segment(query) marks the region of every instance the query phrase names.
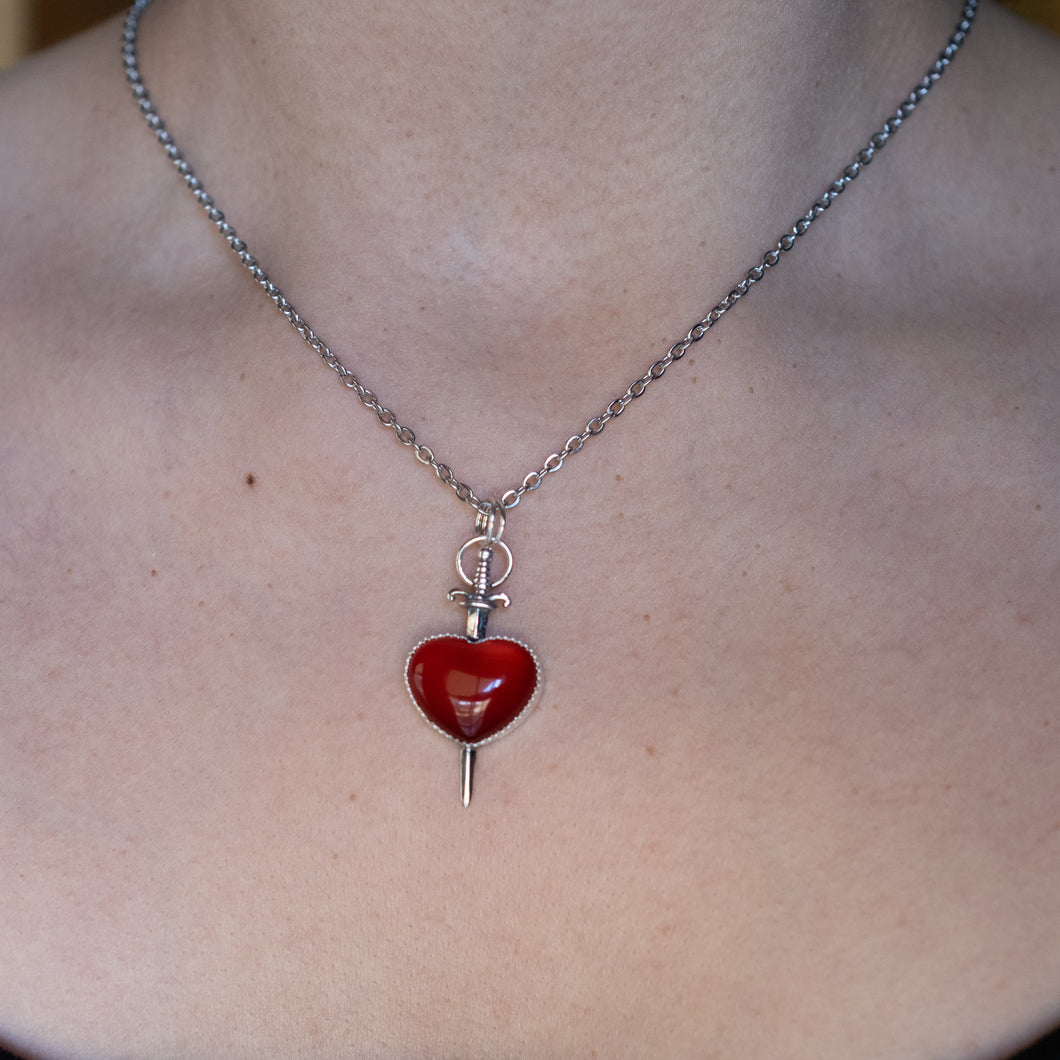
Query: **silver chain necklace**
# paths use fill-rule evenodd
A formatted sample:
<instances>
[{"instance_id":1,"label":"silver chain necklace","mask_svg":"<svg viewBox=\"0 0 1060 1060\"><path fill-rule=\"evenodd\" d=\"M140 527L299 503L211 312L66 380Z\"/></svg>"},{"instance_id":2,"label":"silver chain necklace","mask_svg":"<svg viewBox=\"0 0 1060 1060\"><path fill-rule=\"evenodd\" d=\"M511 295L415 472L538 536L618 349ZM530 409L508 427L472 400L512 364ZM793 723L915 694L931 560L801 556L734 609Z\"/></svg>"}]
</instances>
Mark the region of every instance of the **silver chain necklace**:
<instances>
[{"instance_id":1,"label":"silver chain necklace","mask_svg":"<svg viewBox=\"0 0 1060 1060\"><path fill-rule=\"evenodd\" d=\"M506 513L581 449L655 382L766 276L873 159L938 81L965 41L975 18L978 0L964 1L959 21L938 58L893 113L802 216L776 242L730 291L621 394L520 483L496 500L482 498L397 419L320 338L257 261L205 189L153 106L136 60L140 17L153 0L135 0L125 20L122 51L126 76L140 110L169 159L232 251L304 341L394 436L475 512L475 535L457 552L456 569L465 588L451 590L449 598L467 610L465 634L428 637L409 652L404 678L411 698L429 724L461 747L461 787L464 806L469 805L476 749L510 731L528 715L540 683L540 667L531 649L518 641L485 635L490 612L511 603L506 594L493 591L511 574L512 554L501 538ZM497 576L491 566L498 554L505 567Z\"/></svg>"}]
</instances>

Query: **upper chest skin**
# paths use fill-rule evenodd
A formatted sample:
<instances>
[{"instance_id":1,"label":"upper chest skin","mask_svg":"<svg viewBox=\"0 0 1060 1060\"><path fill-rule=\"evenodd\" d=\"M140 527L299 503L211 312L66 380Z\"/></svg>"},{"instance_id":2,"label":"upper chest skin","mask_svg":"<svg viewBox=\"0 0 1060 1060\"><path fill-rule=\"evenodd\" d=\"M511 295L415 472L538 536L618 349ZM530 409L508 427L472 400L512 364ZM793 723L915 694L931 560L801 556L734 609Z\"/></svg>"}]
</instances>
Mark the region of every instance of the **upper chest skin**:
<instances>
[{"instance_id":1,"label":"upper chest skin","mask_svg":"<svg viewBox=\"0 0 1060 1060\"><path fill-rule=\"evenodd\" d=\"M8 1025L61 1056L77 1045L106 1056L123 1040L132 1055L252 1054L277 1041L285 1052L450 1055L629 1053L766 1055L780 1035L797 1055L905 1053L941 1039L962 1050L1043 1009L1057 954L1042 925L1055 919L1055 561L1048 465L1034 441L1004 444L1020 413L1044 415L1030 387L996 416L965 417L978 392L936 402L930 423L908 410L914 390L892 378L890 424L861 426L853 409L792 389L790 374L821 371L822 349L804 346L783 385L748 349L743 380L724 372L712 394L729 425L706 463L699 431L681 431L662 452L642 408L510 519L514 604L493 625L534 645L546 671L541 705L521 730L481 752L475 801L459 807L457 750L422 726L400 684L404 654L421 635L459 629L460 614L445 603L454 549L471 529L428 476L370 422L344 425L353 408L340 390L308 383L264 432L231 383L230 415L192 397L159 410L167 431L140 431L137 410L87 406L53 383L49 400L65 410L14 459L5 567L4 802L5 948L22 956L7 988ZM344 431L373 460L318 458L328 434ZM778 430L755 410L773 395L791 414ZM674 404L689 408L698 359Z\"/></svg>"}]
</instances>

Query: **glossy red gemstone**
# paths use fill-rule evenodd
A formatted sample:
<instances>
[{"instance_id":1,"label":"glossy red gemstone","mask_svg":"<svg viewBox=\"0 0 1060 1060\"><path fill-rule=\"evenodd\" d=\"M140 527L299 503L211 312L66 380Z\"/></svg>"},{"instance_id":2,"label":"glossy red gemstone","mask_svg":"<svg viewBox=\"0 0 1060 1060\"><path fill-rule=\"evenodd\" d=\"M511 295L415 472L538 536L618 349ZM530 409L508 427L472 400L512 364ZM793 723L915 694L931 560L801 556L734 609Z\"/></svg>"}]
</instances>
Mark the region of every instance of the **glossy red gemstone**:
<instances>
[{"instance_id":1,"label":"glossy red gemstone","mask_svg":"<svg viewBox=\"0 0 1060 1060\"><path fill-rule=\"evenodd\" d=\"M502 638L489 638L472 642L461 636L445 635L430 638L420 643L410 654L406 674L407 685L412 698L427 720L451 738L463 744L477 745L497 735L519 718L530 705L538 683L538 667L533 653L522 643Z\"/></svg>"}]
</instances>

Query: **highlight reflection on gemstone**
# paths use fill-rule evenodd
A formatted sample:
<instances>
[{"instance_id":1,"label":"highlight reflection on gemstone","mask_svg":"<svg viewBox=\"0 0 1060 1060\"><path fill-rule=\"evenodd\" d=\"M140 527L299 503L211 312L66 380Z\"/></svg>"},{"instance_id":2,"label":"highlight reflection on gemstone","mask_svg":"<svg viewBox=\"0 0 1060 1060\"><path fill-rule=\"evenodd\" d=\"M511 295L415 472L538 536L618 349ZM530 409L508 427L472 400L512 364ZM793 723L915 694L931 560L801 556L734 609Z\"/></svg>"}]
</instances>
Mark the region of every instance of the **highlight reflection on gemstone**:
<instances>
[{"instance_id":1,"label":"highlight reflection on gemstone","mask_svg":"<svg viewBox=\"0 0 1060 1060\"><path fill-rule=\"evenodd\" d=\"M473 642L458 636L439 636L424 641L411 652L406 674L408 687L414 701L426 718L451 738L466 745L477 745L497 735L515 721L529 706L538 683L538 668L532 652L525 645L503 638L489 638Z\"/></svg>"}]
</instances>

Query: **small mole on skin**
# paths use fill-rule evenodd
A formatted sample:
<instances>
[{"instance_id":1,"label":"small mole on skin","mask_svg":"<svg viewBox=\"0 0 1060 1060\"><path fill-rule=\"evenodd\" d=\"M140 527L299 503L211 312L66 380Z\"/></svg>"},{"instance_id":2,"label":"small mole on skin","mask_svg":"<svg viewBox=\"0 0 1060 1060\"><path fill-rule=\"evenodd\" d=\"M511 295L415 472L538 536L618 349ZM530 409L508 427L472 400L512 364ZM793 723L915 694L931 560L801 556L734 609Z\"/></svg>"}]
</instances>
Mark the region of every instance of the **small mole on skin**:
<instances>
[{"instance_id":1,"label":"small mole on skin","mask_svg":"<svg viewBox=\"0 0 1060 1060\"><path fill-rule=\"evenodd\" d=\"M650 620L650 615L648 614L643 614L642 619L646 622Z\"/></svg>"},{"instance_id":2,"label":"small mole on skin","mask_svg":"<svg viewBox=\"0 0 1060 1060\"><path fill-rule=\"evenodd\" d=\"M349 801L352 802L356 801L357 797L356 793L351 793L349 796Z\"/></svg>"},{"instance_id":3,"label":"small mole on skin","mask_svg":"<svg viewBox=\"0 0 1060 1060\"><path fill-rule=\"evenodd\" d=\"M648 744L645 749L648 756L654 756L656 752L654 746Z\"/></svg>"},{"instance_id":4,"label":"small mole on skin","mask_svg":"<svg viewBox=\"0 0 1060 1060\"><path fill-rule=\"evenodd\" d=\"M1042 508L1041 504L1036 504L1035 507L1035 511L1040 511L1043 509Z\"/></svg>"},{"instance_id":5,"label":"small mole on skin","mask_svg":"<svg viewBox=\"0 0 1060 1060\"><path fill-rule=\"evenodd\" d=\"M246 377L246 373L245 372L241 372L239 378L241 382L245 381Z\"/></svg>"},{"instance_id":6,"label":"small mole on skin","mask_svg":"<svg viewBox=\"0 0 1060 1060\"><path fill-rule=\"evenodd\" d=\"M151 577L156 577L157 575L157 570L153 568L150 572Z\"/></svg>"},{"instance_id":7,"label":"small mole on skin","mask_svg":"<svg viewBox=\"0 0 1060 1060\"><path fill-rule=\"evenodd\" d=\"M623 478L621 474L617 473L615 475L615 481L618 482L622 482Z\"/></svg>"},{"instance_id":8,"label":"small mole on skin","mask_svg":"<svg viewBox=\"0 0 1060 1060\"><path fill-rule=\"evenodd\" d=\"M256 477L252 472L248 472L245 477L245 482L249 487L253 487L256 483Z\"/></svg>"}]
</instances>

